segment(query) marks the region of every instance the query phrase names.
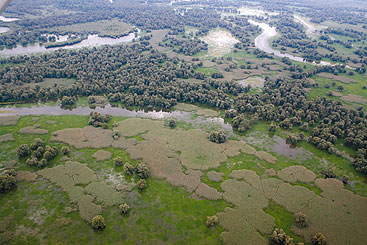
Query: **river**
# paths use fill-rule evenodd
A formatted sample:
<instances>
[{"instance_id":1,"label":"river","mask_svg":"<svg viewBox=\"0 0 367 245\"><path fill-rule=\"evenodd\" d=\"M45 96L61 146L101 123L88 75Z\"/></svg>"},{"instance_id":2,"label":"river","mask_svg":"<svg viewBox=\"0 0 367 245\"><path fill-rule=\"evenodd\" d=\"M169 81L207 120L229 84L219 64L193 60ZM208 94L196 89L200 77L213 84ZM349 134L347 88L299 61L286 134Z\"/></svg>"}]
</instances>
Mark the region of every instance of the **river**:
<instances>
[{"instance_id":1,"label":"river","mask_svg":"<svg viewBox=\"0 0 367 245\"><path fill-rule=\"evenodd\" d=\"M23 55L37 53L41 53L53 51L60 49L69 49L87 47L92 47L104 45L114 45L122 43L130 42L135 38L135 32L133 32L128 35L123 37L117 38L100 37L97 35L89 35L88 38L79 43L72 45L61 47L50 48L46 48L42 45L36 44L24 47L19 44L16 48L10 49L5 49L0 52L0 56L6 56ZM58 41L61 41L66 38L60 38L63 39Z\"/></svg>"}]
</instances>

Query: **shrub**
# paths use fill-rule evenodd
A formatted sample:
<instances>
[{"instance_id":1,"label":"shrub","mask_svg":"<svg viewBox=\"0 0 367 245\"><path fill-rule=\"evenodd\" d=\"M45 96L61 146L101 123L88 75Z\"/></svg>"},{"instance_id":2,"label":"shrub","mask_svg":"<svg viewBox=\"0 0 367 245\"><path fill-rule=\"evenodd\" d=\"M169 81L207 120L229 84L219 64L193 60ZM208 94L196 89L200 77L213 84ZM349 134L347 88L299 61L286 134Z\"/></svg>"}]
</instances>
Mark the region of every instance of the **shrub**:
<instances>
[{"instance_id":1,"label":"shrub","mask_svg":"<svg viewBox=\"0 0 367 245\"><path fill-rule=\"evenodd\" d=\"M219 223L219 220L217 216L208 216L206 221L205 224L208 227L213 227Z\"/></svg>"},{"instance_id":2,"label":"shrub","mask_svg":"<svg viewBox=\"0 0 367 245\"><path fill-rule=\"evenodd\" d=\"M101 230L105 228L105 222L104 218L100 215L98 215L94 217L91 222L92 227L97 230Z\"/></svg>"},{"instance_id":3,"label":"shrub","mask_svg":"<svg viewBox=\"0 0 367 245\"><path fill-rule=\"evenodd\" d=\"M123 165L123 161L121 157L118 157L114 159L115 166L122 166Z\"/></svg>"},{"instance_id":4,"label":"shrub","mask_svg":"<svg viewBox=\"0 0 367 245\"><path fill-rule=\"evenodd\" d=\"M61 107L71 107L75 105L77 100L76 97L73 97L63 96L61 100Z\"/></svg>"},{"instance_id":5,"label":"shrub","mask_svg":"<svg viewBox=\"0 0 367 245\"><path fill-rule=\"evenodd\" d=\"M308 226L307 220L307 216L305 214L299 213L300 214L296 214L295 219L296 220L295 223L298 228L304 228Z\"/></svg>"},{"instance_id":6,"label":"shrub","mask_svg":"<svg viewBox=\"0 0 367 245\"><path fill-rule=\"evenodd\" d=\"M170 120L169 123L169 127L172 128L176 127L176 123L175 120Z\"/></svg>"},{"instance_id":7,"label":"shrub","mask_svg":"<svg viewBox=\"0 0 367 245\"><path fill-rule=\"evenodd\" d=\"M34 141L31 145L30 148L31 150L35 150L39 148L40 147L44 147L45 145L43 140L39 138L35 138L37 139L34 139Z\"/></svg>"},{"instance_id":8,"label":"shrub","mask_svg":"<svg viewBox=\"0 0 367 245\"><path fill-rule=\"evenodd\" d=\"M124 165L124 170L127 175L131 175L133 174L135 170L133 166L131 164L127 163Z\"/></svg>"},{"instance_id":9,"label":"shrub","mask_svg":"<svg viewBox=\"0 0 367 245\"><path fill-rule=\"evenodd\" d=\"M228 118L232 118L236 117L237 113L237 111L233 109L228 109L230 110L226 110L225 113L225 117Z\"/></svg>"},{"instance_id":10,"label":"shrub","mask_svg":"<svg viewBox=\"0 0 367 245\"><path fill-rule=\"evenodd\" d=\"M137 188L140 190L142 190L146 188L147 184L146 185L146 180L144 179L140 179L137 184Z\"/></svg>"},{"instance_id":11,"label":"shrub","mask_svg":"<svg viewBox=\"0 0 367 245\"><path fill-rule=\"evenodd\" d=\"M64 145L61 149L62 154L65 155L69 154L71 152L69 147L65 146Z\"/></svg>"},{"instance_id":12,"label":"shrub","mask_svg":"<svg viewBox=\"0 0 367 245\"><path fill-rule=\"evenodd\" d=\"M53 159L57 156L58 152L58 149L55 147L46 146L45 150L45 154L44 152L43 156L47 161L49 161Z\"/></svg>"},{"instance_id":13,"label":"shrub","mask_svg":"<svg viewBox=\"0 0 367 245\"><path fill-rule=\"evenodd\" d=\"M284 229L280 229L276 228L273 232L270 238L271 244L288 245L293 245L293 238L289 237L283 230Z\"/></svg>"},{"instance_id":14,"label":"shrub","mask_svg":"<svg viewBox=\"0 0 367 245\"><path fill-rule=\"evenodd\" d=\"M325 178L335 178L336 176L336 174L335 174L333 169L331 168L329 168L326 170L321 171L321 174L324 175Z\"/></svg>"},{"instance_id":15,"label":"shrub","mask_svg":"<svg viewBox=\"0 0 367 245\"><path fill-rule=\"evenodd\" d=\"M7 172L1 175L0 176L0 193L7 193L15 189L16 189L17 186L15 177L13 174L13 172Z\"/></svg>"},{"instance_id":16,"label":"shrub","mask_svg":"<svg viewBox=\"0 0 367 245\"><path fill-rule=\"evenodd\" d=\"M126 203L124 203L120 205L119 208L121 212L121 214L125 214L129 212L130 208L128 204Z\"/></svg>"},{"instance_id":17,"label":"shrub","mask_svg":"<svg viewBox=\"0 0 367 245\"><path fill-rule=\"evenodd\" d=\"M326 245L326 240L325 236L321 233L318 233L314 235L311 240L312 244L317 245Z\"/></svg>"},{"instance_id":18,"label":"shrub","mask_svg":"<svg viewBox=\"0 0 367 245\"><path fill-rule=\"evenodd\" d=\"M117 140L117 139L121 138L119 137L121 136L119 131L118 130L114 130L113 133L113 139Z\"/></svg>"},{"instance_id":19,"label":"shrub","mask_svg":"<svg viewBox=\"0 0 367 245\"><path fill-rule=\"evenodd\" d=\"M213 131L215 132L211 132L209 138L210 141L216 143L223 143L227 140L226 136L223 131Z\"/></svg>"},{"instance_id":20,"label":"shrub","mask_svg":"<svg viewBox=\"0 0 367 245\"><path fill-rule=\"evenodd\" d=\"M30 147L29 149L28 145L24 144L22 145L17 149L17 153L19 157L25 157L30 155L31 154Z\"/></svg>"},{"instance_id":21,"label":"shrub","mask_svg":"<svg viewBox=\"0 0 367 245\"><path fill-rule=\"evenodd\" d=\"M150 175L150 170L148 166L142 163L140 163L136 165L135 171L138 176L142 179L145 179L149 177Z\"/></svg>"},{"instance_id":22,"label":"shrub","mask_svg":"<svg viewBox=\"0 0 367 245\"><path fill-rule=\"evenodd\" d=\"M271 123L269 127L269 131L271 132L275 132L277 128L277 126L275 124Z\"/></svg>"},{"instance_id":23,"label":"shrub","mask_svg":"<svg viewBox=\"0 0 367 245\"><path fill-rule=\"evenodd\" d=\"M33 156L37 158L37 159L41 159L42 158L45 151L44 152L44 147L40 146L33 152Z\"/></svg>"}]
</instances>

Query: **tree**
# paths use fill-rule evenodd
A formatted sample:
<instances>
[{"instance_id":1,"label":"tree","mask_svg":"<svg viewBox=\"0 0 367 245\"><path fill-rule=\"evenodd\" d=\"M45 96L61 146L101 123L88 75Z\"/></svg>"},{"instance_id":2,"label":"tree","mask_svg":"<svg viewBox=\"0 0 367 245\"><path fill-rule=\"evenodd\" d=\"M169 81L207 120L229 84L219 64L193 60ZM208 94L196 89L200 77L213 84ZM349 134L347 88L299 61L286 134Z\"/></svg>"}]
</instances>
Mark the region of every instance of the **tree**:
<instances>
[{"instance_id":1,"label":"tree","mask_svg":"<svg viewBox=\"0 0 367 245\"><path fill-rule=\"evenodd\" d=\"M125 163L124 168L123 166L126 175L132 175L134 173L135 169L131 164L127 163Z\"/></svg>"},{"instance_id":2,"label":"tree","mask_svg":"<svg viewBox=\"0 0 367 245\"><path fill-rule=\"evenodd\" d=\"M329 168L320 172L322 173L320 174L324 175L325 178L336 178L336 175L333 169L331 168Z\"/></svg>"},{"instance_id":3,"label":"tree","mask_svg":"<svg viewBox=\"0 0 367 245\"><path fill-rule=\"evenodd\" d=\"M30 148L31 150L35 150L40 147L44 147L45 145L43 140L39 138L37 138L33 140L35 141L31 144Z\"/></svg>"},{"instance_id":4,"label":"tree","mask_svg":"<svg viewBox=\"0 0 367 245\"><path fill-rule=\"evenodd\" d=\"M145 179L140 179L137 183L137 188L140 190L142 190L146 188L147 184Z\"/></svg>"},{"instance_id":5,"label":"tree","mask_svg":"<svg viewBox=\"0 0 367 245\"><path fill-rule=\"evenodd\" d=\"M326 240L325 236L321 233L319 233L315 234L312 238L311 241L313 245L326 245Z\"/></svg>"},{"instance_id":6,"label":"tree","mask_svg":"<svg viewBox=\"0 0 367 245\"><path fill-rule=\"evenodd\" d=\"M11 191L16 189L17 187L17 185L15 177L12 173L4 173L0 175L0 193L7 193Z\"/></svg>"},{"instance_id":7,"label":"tree","mask_svg":"<svg viewBox=\"0 0 367 245\"><path fill-rule=\"evenodd\" d=\"M150 175L150 170L148 166L142 163L140 163L136 165L135 171L138 176L142 179L145 179L149 177Z\"/></svg>"},{"instance_id":8,"label":"tree","mask_svg":"<svg viewBox=\"0 0 367 245\"><path fill-rule=\"evenodd\" d=\"M122 166L123 165L123 161L121 157L118 157L114 159L115 166Z\"/></svg>"},{"instance_id":9,"label":"tree","mask_svg":"<svg viewBox=\"0 0 367 245\"><path fill-rule=\"evenodd\" d=\"M126 203L124 203L120 205L119 208L121 212L121 214L125 214L129 212L130 208L128 204Z\"/></svg>"},{"instance_id":10,"label":"tree","mask_svg":"<svg viewBox=\"0 0 367 245\"><path fill-rule=\"evenodd\" d=\"M277 128L277 126L273 123L271 123L269 127L269 131L271 132L275 132Z\"/></svg>"},{"instance_id":11,"label":"tree","mask_svg":"<svg viewBox=\"0 0 367 245\"><path fill-rule=\"evenodd\" d=\"M25 157L30 155L31 153L29 146L25 144L21 145L17 150L17 153L19 157Z\"/></svg>"},{"instance_id":12,"label":"tree","mask_svg":"<svg viewBox=\"0 0 367 245\"><path fill-rule=\"evenodd\" d=\"M271 244L284 245L293 245L293 238L289 237L283 230L284 229L280 229L276 228L273 232L270 238Z\"/></svg>"},{"instance_id":13,"label":"tree","mask_svg":"<svg viewBox=\"0 0 367 245\"><path fill-rule=\"evenodd\" d=\"M69 154L71 152L69 147L65 146L64 145L61 149L62 154L65 155Z\"/></svg>"},{"instance_id":14,"label":"tree","mask_svg":"<svg viewBox=\"0 0 367 245\"><path fill-rule=\"evenodd\" d=\"M216 143L224 143L227 139L227 138L223 131L213 131L215 132L211 132L209 138L210 141Z\"/></svg>"},{"instance_id":15,"label":"tree","mask_svg":"<svg viewBox=\"0 0 367 245\"><path fill-rule=\"evenodd\" d=\"M105 221L103 217L100 215L98 215L94 217L91 222L92 227L97 230L101 230L105 228L106 224L105 226Z\"/></svg>"},{"instance_id":16,"label":"tree","mask_svg":"<svg viewBox=\"0 0 367 245\"><path fill-rule=\"evenodd\" d=\"M299 213L300 214L296 214L295 217L295 223L298 228L304 228L308 226L307 220L307 216L305 214Z\"/></svg>"},{"instance_id":17,"label":"tree","mask_svg":"<svg viewBox=\"0 0 367 245\"><path fill-rule=\"evenodd\" d=\"M171 128L175 128L176 127L176 123L175 120L170 120L169 123L169 127Z\"/></svg>"},{"instance_id":18,"label":"tree","mask_svg":"<svg viewBox=\"0 0 367 245\"><path fill-rule=\"evenodd\" d=\"M219 223L219 220L217 216L208 216L206 221L205 224L208 227L213 227Z\"/></svg>"},{"instance_id":19,"label":"tree","mask_svg":"<svg viewBox=\"0 0 367 245\"><path fill-rule=\"evenodd\" d=\"M113 138L114 140L118 140L120 137L121 136L119 131L117 130L113 130Z\"/></svg>"}]
</instances>

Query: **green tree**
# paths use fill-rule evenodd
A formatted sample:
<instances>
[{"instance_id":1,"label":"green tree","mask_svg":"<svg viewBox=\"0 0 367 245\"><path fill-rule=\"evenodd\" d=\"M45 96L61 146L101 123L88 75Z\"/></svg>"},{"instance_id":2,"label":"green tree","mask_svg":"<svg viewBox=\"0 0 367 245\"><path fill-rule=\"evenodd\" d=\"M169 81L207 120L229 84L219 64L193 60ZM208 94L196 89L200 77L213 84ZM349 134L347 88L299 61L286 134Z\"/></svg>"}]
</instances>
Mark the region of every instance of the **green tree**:
<instances>
[{"instance_id":1,"label":"green tree","mask_svg":"<svg viewBox=\"0 0 367 245\"><path fill-rule=\"evenodd\" d=\"M104 229L106 225L105 226L105 221L103 217L100 215L98 215L94 217L91 222L92 227L97 230L102 230Z\"/></svg>"}]
</instances>

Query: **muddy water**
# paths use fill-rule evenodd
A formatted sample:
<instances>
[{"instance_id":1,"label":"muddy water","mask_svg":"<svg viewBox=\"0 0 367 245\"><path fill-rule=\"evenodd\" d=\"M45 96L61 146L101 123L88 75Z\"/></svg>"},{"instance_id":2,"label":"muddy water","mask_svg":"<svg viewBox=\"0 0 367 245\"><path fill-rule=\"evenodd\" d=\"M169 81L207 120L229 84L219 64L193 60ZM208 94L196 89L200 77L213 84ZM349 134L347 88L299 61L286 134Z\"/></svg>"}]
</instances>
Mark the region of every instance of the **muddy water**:
<instances>
[{"instance_id":1,"label":"muddy water","mask_svg":"<svg viewBox=\"0 0 367 245\"><path fill-rule=\"evenodd\" d=\"M21 19L18 18L9 18L11 17L7 18L9 17L0 16L0 21L7 22L11 22L16 21Z\"/></svg>"},{"instance_id":2,"label":"muddy water","mask_svg":"<svg viewBox=\"0 0 367 245\"><path fill-rule=\"evenodd\" d=\"M19 45L15 48L11 49L5 49L0 52L0 56L6 56L23 55L37 53L41 53L54 51L60 49L69 49L87 47L92 47L104 45L115 45L121 43L131 42L135 38L135 34L134 32L126 36L119 38L113 39L115 38L101 37L97 35L89 35L87 39L79 43L73 45L61 47L49 48L48 49L41 45L37 44L30 46L24 47ZM60 41L65 40L64 35L61 40L57 40Z\"/></svg>"}]
</instances>

